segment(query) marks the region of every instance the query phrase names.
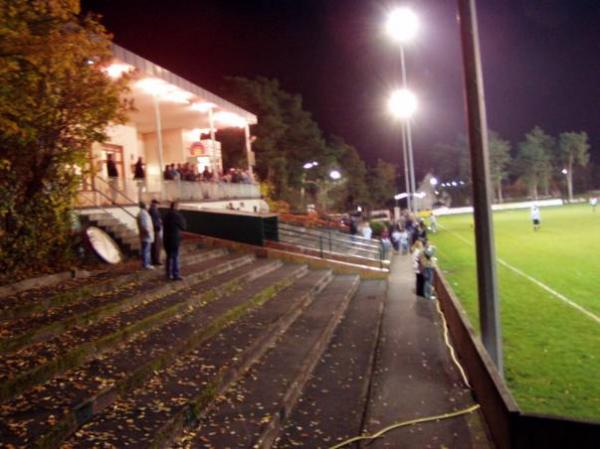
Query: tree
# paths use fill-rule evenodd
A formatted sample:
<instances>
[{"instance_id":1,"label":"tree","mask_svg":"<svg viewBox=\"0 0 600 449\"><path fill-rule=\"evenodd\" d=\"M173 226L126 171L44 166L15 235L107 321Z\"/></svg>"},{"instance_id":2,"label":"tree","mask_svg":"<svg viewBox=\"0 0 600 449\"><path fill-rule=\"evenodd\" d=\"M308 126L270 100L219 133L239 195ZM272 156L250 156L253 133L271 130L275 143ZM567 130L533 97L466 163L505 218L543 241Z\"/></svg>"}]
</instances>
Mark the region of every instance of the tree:
<instances>
[{"instance_id":1,"label":"tree","mask_svg":"<svg viewBox=\"0 0 600 449\"><path fill-rule=\"evenodd\" d=\"M560 134L559 139L559 144L558 149L560 162L564 165L567 171L566 175L569 201L573 201L573 170L576 165L585 167L589 161L589 148L587 132L565 132Z\"/></svg>"},{"instance_id":2,"label":"tree","mask_svg":"<svg viewBox=\"0 0 600 449\"><path fill-rule=\"evenodd\" d=\"M433 166L433 171L440 180L444 182L461 180L467 183L471 180L469 148L467 137L463 134L459 134L453 144L436 144L433 148L434 159L432 164Z\"/></svg>"},{"instance_id":3,"label":"tree","mask_svg":"<svg viewBox=\"0 0 600 449\"><path fill-rule=\"evenodd\" d=\"M324 169L335 157L326 143L321 131L309 112L304 110L301 96L288 93L281 88L277 80L260 77L253 79L238 77L228 78L227 93L235 102L257 114L260 118L258 124L254 126L253 133L257 138L253 148L256 153L256 170L260 178L268 182L272 187L271 191L279 199L292 199L293 195L301 188L304 177L303 166L307 161L318 160L320 165L311 175L317 177L322 177Z\"/></svg>"},{"instance_id":4,"label":"tree","mask_svg":"<svg viewBox=\"0 0 600 449\"><path fill-rule=\"evenodd\" d=\"M330 194L335 200L335 207L340 210L355 210L357 206L367 207L370 203L369 190L367 183L367 168L365 164L361 159L356 148L348 144L338 137L333 136L329 144L333 148L332 153L338 155L339 164L343 174L342 183L333 189Z\"/></svg>"},{"instance_id":5,"label":"tree","mask_svg":"<svg viewBox=\"0 0 600 449\"><path fill-rule=\"evenodd\" d=\"M369 170L368 183L370 191L371 200L373 207L380 207L384 206L391 201L396 193L396 167L392 164L378 158L376 165Z\"/></svg>"},{"instance_id":6,"label":"tree","mask_svg":"<svg viewBox=\"0 0 600 449\"><path fill-rule=\"evenodd\" d=\"M519 173L527 183L529 188L530 194L534 199L538 199L538 187L542 184L547 195L549 190L549 184L552 168L552 156L555 145L555 139L551 136L546 134L541 127L537 126L525 135L525 140L519 144L519 153L516 161Z\"/></svg>"},{"instance_id":7,"label":"tree","mask_svg":"<svg viewBox=\"0 0 600 449\"><path fill-rule=\"evenodd\" d=\"M105 130L109 122L123 122L129 104L122 96L128 79L113 81L100 68L111 59L109 35L93 17L80 15L79 1L12 0L0 9L0 271L13 272L22 269L44 269L50 260L55 265L66 262L69 254L70 213L80 179L78 166L83 166L87 153L93 142L106 140Z\"/></svg>"},{"instance_id":8,"label":"tree","mask_svg":"<svg viewBox=\"0 0 600 449\"><path fill-rule=\"evenodd\" d=\"M495 131L489 131L488 135L490 163L490 172L491 180L496 190L498 202L503 203L502 182L507 177L508 173L507 168L510 161L510 150L511 146L509 141L501 139L501 138Z\"/></svg>"}]
</instances>

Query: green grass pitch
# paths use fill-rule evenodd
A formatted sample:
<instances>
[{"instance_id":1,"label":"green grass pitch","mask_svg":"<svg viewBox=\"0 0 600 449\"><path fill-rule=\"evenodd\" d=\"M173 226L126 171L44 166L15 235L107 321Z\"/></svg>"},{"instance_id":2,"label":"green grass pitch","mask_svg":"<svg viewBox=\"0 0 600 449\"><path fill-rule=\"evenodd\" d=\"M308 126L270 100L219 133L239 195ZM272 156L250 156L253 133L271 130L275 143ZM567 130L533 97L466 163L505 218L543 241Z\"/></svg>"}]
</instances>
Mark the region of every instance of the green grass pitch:
<instances>
[{"instance_id":1,"label":"green grass pitch","mask_svg":"<svg viewBox=\"0 0 600 449\"><path fill-rule=\"evenodd\" d=\"M505 362L505 377L520 407L525 411L589 419L600 420L600 322L567 304L525 277L498 262L497 267L498 274ZM542 227L537 233L533 231L528 209L499 212L494 213L494 221L497 258L540 282L585 309L593 316L600 317L600 208L594 213L589 205L541 208ZM465 308L474 327L478 330L478 323L473 220L471 214L439 217L440 230L430 238L438 249L438 263Z\"/></svg>"}]
</instances>

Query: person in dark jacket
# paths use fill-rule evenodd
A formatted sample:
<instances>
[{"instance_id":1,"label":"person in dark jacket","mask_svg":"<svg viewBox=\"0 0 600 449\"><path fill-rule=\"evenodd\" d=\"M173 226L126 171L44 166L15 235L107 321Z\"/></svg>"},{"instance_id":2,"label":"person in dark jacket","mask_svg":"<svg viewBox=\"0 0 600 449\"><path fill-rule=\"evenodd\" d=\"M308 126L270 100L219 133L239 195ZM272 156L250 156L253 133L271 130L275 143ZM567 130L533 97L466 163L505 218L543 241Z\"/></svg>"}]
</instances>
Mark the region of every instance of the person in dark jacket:
<instances>
[{"instance_id":1,"label":"person in dark jacket","mask_svg":"<svg viewBox=\"0 0 600 449\"><path fill-rule=\"evenodd\" d=\"M179 271L179 248L181 239L180 232L186 230L186 223L184 218L178 211L178 203L175 201L171 203L170 209L165 216L163 222L163 241L166 254L166 275L169 280L182 280Z\"/></svg>"},{"instance_id":2,"label":"person in dark jacket","mask_svg":"<svg viewBox=\"0 0 600 449\"><path fill-rule=\"evenodd\" d=\"M158 207L159 201L153 198L149 211L152 221L154 232L154 240L152 244L151 251L152 265L163 265L160 261L161 250L162 244L162 221Z\"/></svg>"}]
</instances>

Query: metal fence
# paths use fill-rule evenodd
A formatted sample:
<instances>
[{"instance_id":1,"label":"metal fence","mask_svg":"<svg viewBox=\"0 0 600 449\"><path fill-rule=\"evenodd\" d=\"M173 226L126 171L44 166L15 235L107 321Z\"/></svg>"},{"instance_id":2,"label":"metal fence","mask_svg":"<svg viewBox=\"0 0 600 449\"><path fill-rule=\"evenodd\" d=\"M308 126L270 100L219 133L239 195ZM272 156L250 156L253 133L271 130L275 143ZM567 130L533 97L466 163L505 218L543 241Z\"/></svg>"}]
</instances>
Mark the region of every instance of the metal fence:
<instances>
[{"instance_id":1,"label":"metal fence","mask_svg":"<svg viewBox=\"0 0 600 449\"><path fill-rule=\"evenodd\" d=\"M164 181L158 184L148 183L144 181L126 180L107 180L101 177L96 177L92 182L82 186L78 196L78 205L82 207L87 206L98 206L110 204L131 204L141 200L149 202L153 199L164 201L207 201L237 199L257 199L261 197L259 184L239 183L209 182L175 181Z\"/></svg>"}]
</instances>

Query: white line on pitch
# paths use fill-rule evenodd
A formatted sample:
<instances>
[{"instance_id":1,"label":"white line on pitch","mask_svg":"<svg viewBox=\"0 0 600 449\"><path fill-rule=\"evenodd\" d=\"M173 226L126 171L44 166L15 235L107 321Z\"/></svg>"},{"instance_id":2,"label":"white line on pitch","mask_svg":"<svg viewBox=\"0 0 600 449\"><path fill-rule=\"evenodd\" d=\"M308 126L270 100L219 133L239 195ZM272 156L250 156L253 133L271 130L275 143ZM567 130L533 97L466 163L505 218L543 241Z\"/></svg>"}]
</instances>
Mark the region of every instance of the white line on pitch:
<instances>
[{"instance_id":1,"label":"white line on pitch","mask_svg":"<svg viewBox=\"0 0 600 449\"><path fill-rule=\"evenodd\" d=\"M552 295L590 318L600 324L600 317L597 315L576 303L547 285L527 274L500 258L497 258L498 262L515 273L527 279ZM462 236L452 231L450 231L445 227L439 224L439 227L445 230L457 238L473 247L473 243Z\"/></svg>"}]
</instances>

